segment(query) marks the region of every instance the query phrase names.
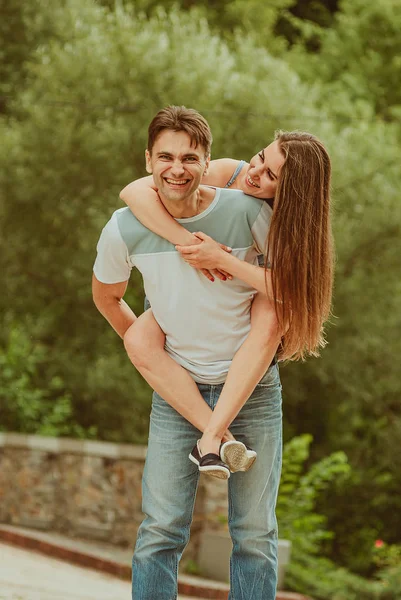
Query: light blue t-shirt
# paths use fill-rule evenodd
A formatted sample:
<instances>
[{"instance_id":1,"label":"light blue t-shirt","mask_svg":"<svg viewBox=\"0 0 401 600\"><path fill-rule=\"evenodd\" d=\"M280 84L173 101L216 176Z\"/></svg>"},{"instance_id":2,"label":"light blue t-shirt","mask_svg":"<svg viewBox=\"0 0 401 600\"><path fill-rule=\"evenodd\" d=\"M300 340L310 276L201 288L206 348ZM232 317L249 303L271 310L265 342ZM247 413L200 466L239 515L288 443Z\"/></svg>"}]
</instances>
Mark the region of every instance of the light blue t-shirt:
<instances>
[{"instance_id":1,"label":"light blue t-shirt","mask_svg":"<svg viewBox=\"0 0 401 600\"><path fill-rule=\"evenodd\" d=\"M103 230L97 248L97 256L94 268L95 277L103 283L110 284L127 281L134 266L140 271L143 277L145 292L151 304L154 316L166 336L166 350L174 360L188 370L197 383L218 384L224 382L233 357L246 338L250 330L250 310L255 291L252 287L238 279L211 282L199 271L188 265L181 257L174 246L142 225L127 207L115 211ZM233 249L233 255L252 264L258 265L257 258L263 251L273 209L266 203L240 191L217 188L214 199L205 211L193 217L176 220L191 232L201 231Z\"/></svg>"}]
</instances>

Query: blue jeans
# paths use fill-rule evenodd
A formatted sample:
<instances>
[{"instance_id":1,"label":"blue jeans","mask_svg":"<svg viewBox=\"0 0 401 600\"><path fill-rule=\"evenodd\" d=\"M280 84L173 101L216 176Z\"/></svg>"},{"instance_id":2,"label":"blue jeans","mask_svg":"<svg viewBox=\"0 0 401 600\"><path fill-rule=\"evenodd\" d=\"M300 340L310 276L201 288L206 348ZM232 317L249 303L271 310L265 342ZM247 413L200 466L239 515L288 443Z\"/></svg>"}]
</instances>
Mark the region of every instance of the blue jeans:
<instances>
[{"instance_id":1,"label":"blue jeans","mask_svg":"<svg viewBox=\"0 0 401 600\"><path fill-rule=\"evenodd\" d=\"M228 481L229 528L233 543L230 565L230 600L274 600L276 592L277 566L277 525L275 509L281 469L282 440L281 386L277 364L268 370L230 427L234 436L256 450L258 454L255 464L247 473L233 473ZM151 412L148 451L142 481L144 520L139 528L133 560L132 600L176 600L178 564L188 540L199 476L198 468L188 459L188 455L199 437L199 432L158 395L154 392ZM210 407L214 409L223 385L198 385L200 392Z\"/></svg>"}]
</instances>

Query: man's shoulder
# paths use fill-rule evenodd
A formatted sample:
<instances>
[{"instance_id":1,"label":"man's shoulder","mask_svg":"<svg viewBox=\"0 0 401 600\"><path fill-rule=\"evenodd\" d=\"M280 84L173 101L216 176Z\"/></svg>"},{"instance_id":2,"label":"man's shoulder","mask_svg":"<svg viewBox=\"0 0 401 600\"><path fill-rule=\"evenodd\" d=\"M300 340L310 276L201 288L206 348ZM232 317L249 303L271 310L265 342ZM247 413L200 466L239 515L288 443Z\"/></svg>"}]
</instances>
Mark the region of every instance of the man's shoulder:
<instances>
[{"instance_id":1,"label":"man's shoulder","mask_svg":"<svg viewBox=\"0 0 401 600\"><path fill-rule=\"evenodd\" d=\"M220 199L224 201L229 202L235 201L236 202L240 202L245 205L260 207L263 205L264 201L262 200L246 194L241 190L234 189L228 188L216 188L220 190Z\"/></svg>"},{"instance_id":2,"label":"man's shoulder","mask_svg":"<svg viewBox=\"0 0 401 600\"><path fill-rule=\"evenodd\" d=\"M264 208L265 202L262 200L246 194L240 190L235 190L224 188L220 188L219 193L219 200L218 205L219 211L224 213L229 212L233 215L246 215L249 222L253 222Z\"/></svg>"},{"instance_id":3,"label":"man's shoulder","mask_svg":"<svg viewBox=\"0 0 401 600\"><path fill-rule=\"evenodd\" d=\"M154 254L171 251L174 247L170 242L160 237L142 224L135 216L128 207L124 207L117 210L113 213L110 222L114 221L119 234L124 243L127 248L130 255L149 254Z\"/></svg>"},{"instance_id":4,"label":"man's shoulder","mask_svg":"<svg viewBox=\"0 0 401 600\"><path fill-rule=\"evenodd\" d=\"M117 224L124 223L129 223L133 225L140 222L138 220L132 212L129 207L123 207L114 211L112 215L111 220L116 220Z\"/></svg>"},{"instance_id":5,"label":"man's shoulder","mask_svg":"<svg viewBox=\"0 0 401 600\"><path fill-rule=\"evenodd\" d=\"M136 234L146 232L153 233L143 225L136 217L132 212L128 206L115 210L110 220L110 221L114 221L120 232L123 238L127 234Z\"/></svg>"}]
</instances>

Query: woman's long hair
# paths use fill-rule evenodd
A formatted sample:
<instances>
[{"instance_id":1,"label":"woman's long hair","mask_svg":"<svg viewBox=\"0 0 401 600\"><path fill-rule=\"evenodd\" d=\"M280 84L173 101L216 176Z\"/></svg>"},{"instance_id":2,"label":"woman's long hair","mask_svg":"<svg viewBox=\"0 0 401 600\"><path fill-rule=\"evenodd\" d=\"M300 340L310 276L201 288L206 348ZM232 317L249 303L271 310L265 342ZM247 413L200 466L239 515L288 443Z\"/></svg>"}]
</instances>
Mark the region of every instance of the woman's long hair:
<instances>
[{"instance_id":1,"label":"woman's long hair","mask_svg":"<svg viewBox=\"0 0 401 600\"><path fill-rule=\"evenodd\" d=\"M267 255L270 262L272 286L275 309L280 328L284 332L278 357L282 360L304 359L308 355L318 356L320 348L326 345L323 326L330 316L334 273L334 253L330 209L330 187L331 169L330 158L322 143L311 134L300 132L278 132L275 137L285 160L279 175L267 245Z\"/></svg>"}]
</instances>

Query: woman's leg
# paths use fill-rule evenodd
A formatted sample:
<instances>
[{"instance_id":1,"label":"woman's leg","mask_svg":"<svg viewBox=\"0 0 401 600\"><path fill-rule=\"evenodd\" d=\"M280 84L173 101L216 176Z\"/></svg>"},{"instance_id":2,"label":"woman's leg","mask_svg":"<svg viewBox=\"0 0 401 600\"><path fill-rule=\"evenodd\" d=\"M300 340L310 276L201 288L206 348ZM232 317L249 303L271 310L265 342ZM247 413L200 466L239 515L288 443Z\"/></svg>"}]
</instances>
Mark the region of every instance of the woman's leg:
<instances>
[{"instance_id":1,"label":"woman's leg","mask_svg":"<svg viewBox=\"0 0 401 600\"><path fill-rule=\"evenodd\" d=\"M173 360L164 349L165 336L154 318L151 309L142 314L128 330L124 337L124 344L131 361L151 387L185 418L203 433L199 447L202 455L210 453L219 454L221 441L234 439L228 428L266 371L273 358L281 338L278 328L274 310L265 296L258 293L253 302L251 312L251 330L246 340L234 357L219 400L213 413L204 401L195 382L186 370Z\"/></svg>"},{"instance_id":2,"label":"woman's leg","mask_svg":"<svg viewBox=\"0 0 401 600\"><path fill-rule=\"evenodd\" d=\"M276 596L277 562L277 524L275 510L281 470L282 436L281 384L277 365L270 368L241 410L232 424L233 434L240 439L244 439L258 452L258 458L253 468L246 473L237 473L229 479L229 527L233 543L233 548L230 567L231 600L274 600Z\"/></svg>"},{"instance_id":3,"label":"woman's leg","mask_svg":"<svg viewBox=\"0 0 401 600\"><path fill-rule=\"evenodd\" d=\"M151 308L139 317L127 331L124 337L124 344L130 360L156 393L160 396L180 414L200 431L203 432L210 420L212 413L211 409L202 397L195 382L186 370L172 359L164 349L165 336L153 316ZM229 431L221 433L225 440L234 440Z\"/></svg>"},{"instance_id":4,"label":"woman's leg","mask_svg":"<svg viewBox=\"0 0 401 600\"><path fill-rule=\"evenodd\" d=\"M228 428L250 396L272 362L281 338L274 309L267 297L258 293L253 302L251 310L251 329L247 338L235 355L232 362L224 385L221 394L201 439L199 445L202 454L209 452L218 453L223 433Z\"/></svg>"}]
</instances>

